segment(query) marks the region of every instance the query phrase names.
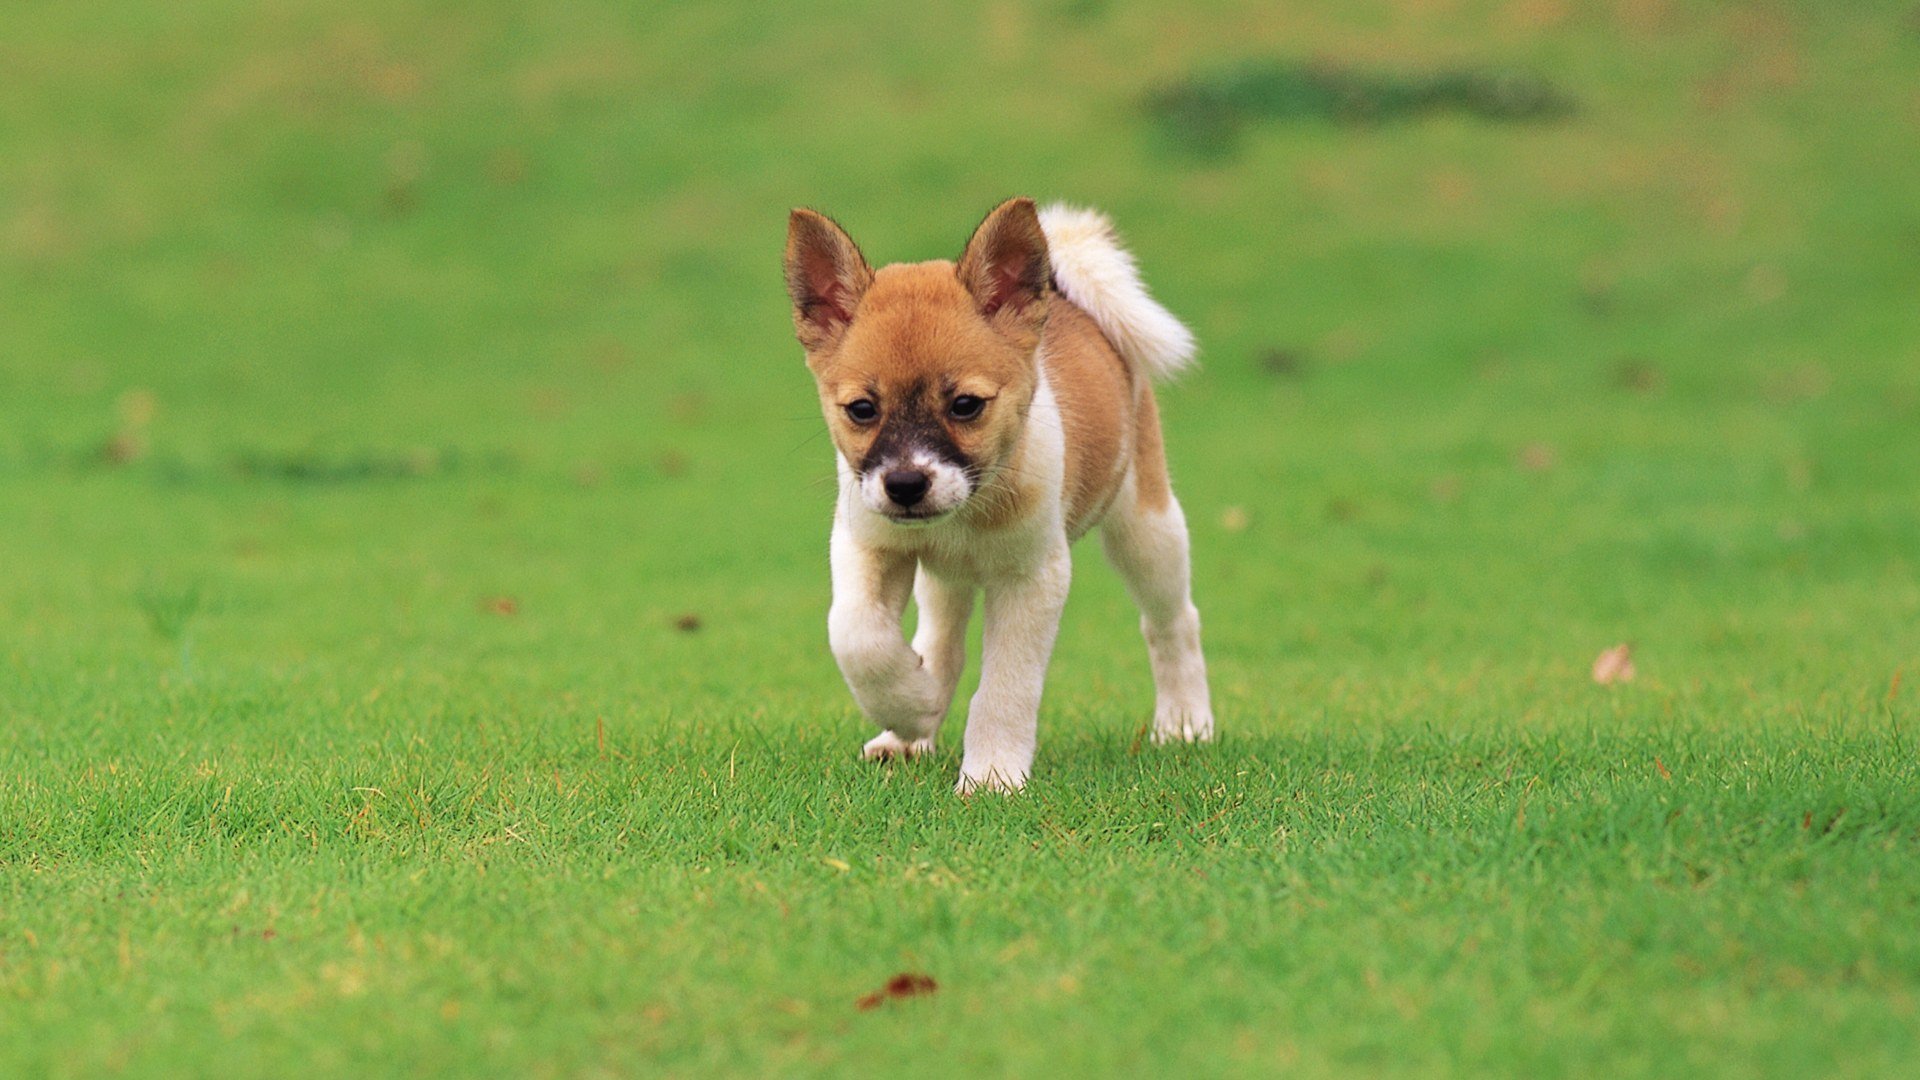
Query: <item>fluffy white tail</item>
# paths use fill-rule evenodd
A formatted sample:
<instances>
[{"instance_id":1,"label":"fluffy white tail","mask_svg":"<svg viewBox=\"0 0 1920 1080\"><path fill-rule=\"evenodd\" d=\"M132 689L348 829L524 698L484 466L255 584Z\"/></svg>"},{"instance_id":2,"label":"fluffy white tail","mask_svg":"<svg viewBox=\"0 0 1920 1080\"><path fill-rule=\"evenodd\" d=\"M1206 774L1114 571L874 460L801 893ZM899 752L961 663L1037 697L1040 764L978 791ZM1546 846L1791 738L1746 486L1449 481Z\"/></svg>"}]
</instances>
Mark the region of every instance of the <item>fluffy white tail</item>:
<instances>
[{"instance_id":1,"label":"fluffy white tail","mask_svg":"<svg viewBox=\"0 0 1920 1080\"><path fill-rule=\"evenodd\" d=\"M1197 345L1190 330L1151 297L1141 280L1133 256L1121 246L1110 218L1095 210L1054 204L1039 211L1039 220L1048 243L1055 282L1061 293L1089 314L1123 358L1155 379L1167 379L1191 365Z\"/></svg>"}]
</instances>

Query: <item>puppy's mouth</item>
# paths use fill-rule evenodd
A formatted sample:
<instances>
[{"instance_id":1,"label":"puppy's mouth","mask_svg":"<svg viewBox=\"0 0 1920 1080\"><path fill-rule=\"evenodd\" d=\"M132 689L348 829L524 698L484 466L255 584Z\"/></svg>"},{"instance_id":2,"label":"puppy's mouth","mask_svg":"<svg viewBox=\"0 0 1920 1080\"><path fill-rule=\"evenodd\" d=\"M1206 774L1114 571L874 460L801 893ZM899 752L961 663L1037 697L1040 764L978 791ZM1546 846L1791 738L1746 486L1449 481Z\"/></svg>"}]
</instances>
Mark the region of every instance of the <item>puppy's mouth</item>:
<instances>
[{"instance_id":1,"label":"puppy's mouth","mask_svg":"<svg viewBox=\"0 0 1920 1080\"><path fill-rule=\"evenodd\" d=\"M906 524L925 524L937 521L950 515L956 507L936 510L925 508L902 509L890 508L882 511L882 515L895 523Z\"/></svg>"}]
</instances>

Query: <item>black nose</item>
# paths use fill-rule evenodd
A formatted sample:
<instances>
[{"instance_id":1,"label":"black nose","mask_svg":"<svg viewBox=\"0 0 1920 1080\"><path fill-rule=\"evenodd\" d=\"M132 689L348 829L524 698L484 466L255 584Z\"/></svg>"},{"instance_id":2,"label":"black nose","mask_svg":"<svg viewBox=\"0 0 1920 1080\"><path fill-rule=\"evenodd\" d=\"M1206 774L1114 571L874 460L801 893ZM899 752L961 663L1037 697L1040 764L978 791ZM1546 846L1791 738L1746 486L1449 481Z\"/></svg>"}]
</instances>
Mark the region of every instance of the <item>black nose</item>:
<instances>
[{"instance_id":1,"label":"black nose","mask_svg":"<svg viewBox=\"0 0 1920 1080\"><path fill-rule=\"evenodd\" d=\"M927 474L917 469L892 469L883 475L883 486L889 498L903 508L909 508L920 502L929 490L930 480Z\"/></svg>"}]
</instances>

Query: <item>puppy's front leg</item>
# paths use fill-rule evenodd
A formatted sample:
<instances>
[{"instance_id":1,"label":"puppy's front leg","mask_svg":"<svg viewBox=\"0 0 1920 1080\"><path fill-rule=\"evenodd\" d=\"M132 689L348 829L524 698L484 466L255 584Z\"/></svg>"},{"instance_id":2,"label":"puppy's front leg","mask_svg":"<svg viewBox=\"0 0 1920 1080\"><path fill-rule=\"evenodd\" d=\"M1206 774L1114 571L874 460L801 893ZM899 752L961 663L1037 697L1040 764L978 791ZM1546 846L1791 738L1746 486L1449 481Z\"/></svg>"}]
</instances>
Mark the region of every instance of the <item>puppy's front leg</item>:
<instances>
[{"instance_id":1,"label":"puppy's front leg","mask_svg":"<svg viewBox=\"0 0 1920 1080\"><path fill-rule=\"evenodd\" d=\"M830 646L854 698L868 717L884 729L880 743L890 732L906 754L931 749L930 739L947 705L939 682L904 639L900 620L914 579L915 561L911 556L874 550L859 543L844 527L836 524L830 546L834 598L829 613Z\"/></svg>"},{"instance_id":2,"label":"puppy's front leg","mask_svg":"<svg viewBox=\"0 0 1920 1080\"><path fill-rule=\"evenodd\" d=\"M985 615L981 683L970 704L958 790L963 794L981 789L1011 791L1022 788L1030 774L1035 751L1038 712L1045 676L1071 580L1071 560L1064 543L1049 552L1032 578L988 583L985 592Z\"/></svg>"}]
</instances>

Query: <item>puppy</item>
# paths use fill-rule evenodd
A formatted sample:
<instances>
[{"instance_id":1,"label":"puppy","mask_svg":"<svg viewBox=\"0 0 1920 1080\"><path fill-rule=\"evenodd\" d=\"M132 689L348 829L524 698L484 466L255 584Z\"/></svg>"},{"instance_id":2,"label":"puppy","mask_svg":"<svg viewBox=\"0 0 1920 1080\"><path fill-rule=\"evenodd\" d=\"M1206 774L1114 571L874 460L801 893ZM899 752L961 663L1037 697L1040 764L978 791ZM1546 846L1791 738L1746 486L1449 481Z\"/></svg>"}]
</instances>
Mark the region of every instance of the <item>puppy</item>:
<instances>
[{"instance_id":1,"label":"puppy","mask_svg":"<svg viewBox=\"0 0 1920 1080\"><path fill-rule=\"evenodd\" d=\"M930 754L965 662L967 628L978 593L984 593L983 671L968 713L958 791L1014 791L1026 784L1033 765L1041 690L1071 578L1069 544L1099 524L1105 549L1139 607L1156 687L1154 741L1210 741L1214 731L1197 611L1190 597L1189 542L1183 514L1170 489L1151 381L1187 367L1195 351L1191 333L1148 295L1105 215L1017 198L1001 204L978 226L957 262L935 261L871 268L848 234L824 215L798 208L790 216L784 268L796 326L838 456L839 492L830 546L833 596L828 622L831 648L856 702L881 729L863 748L870 760ZM902 617L910 593L918 611L911 646L903 638Z\"/></svg>"}]
</instances>

